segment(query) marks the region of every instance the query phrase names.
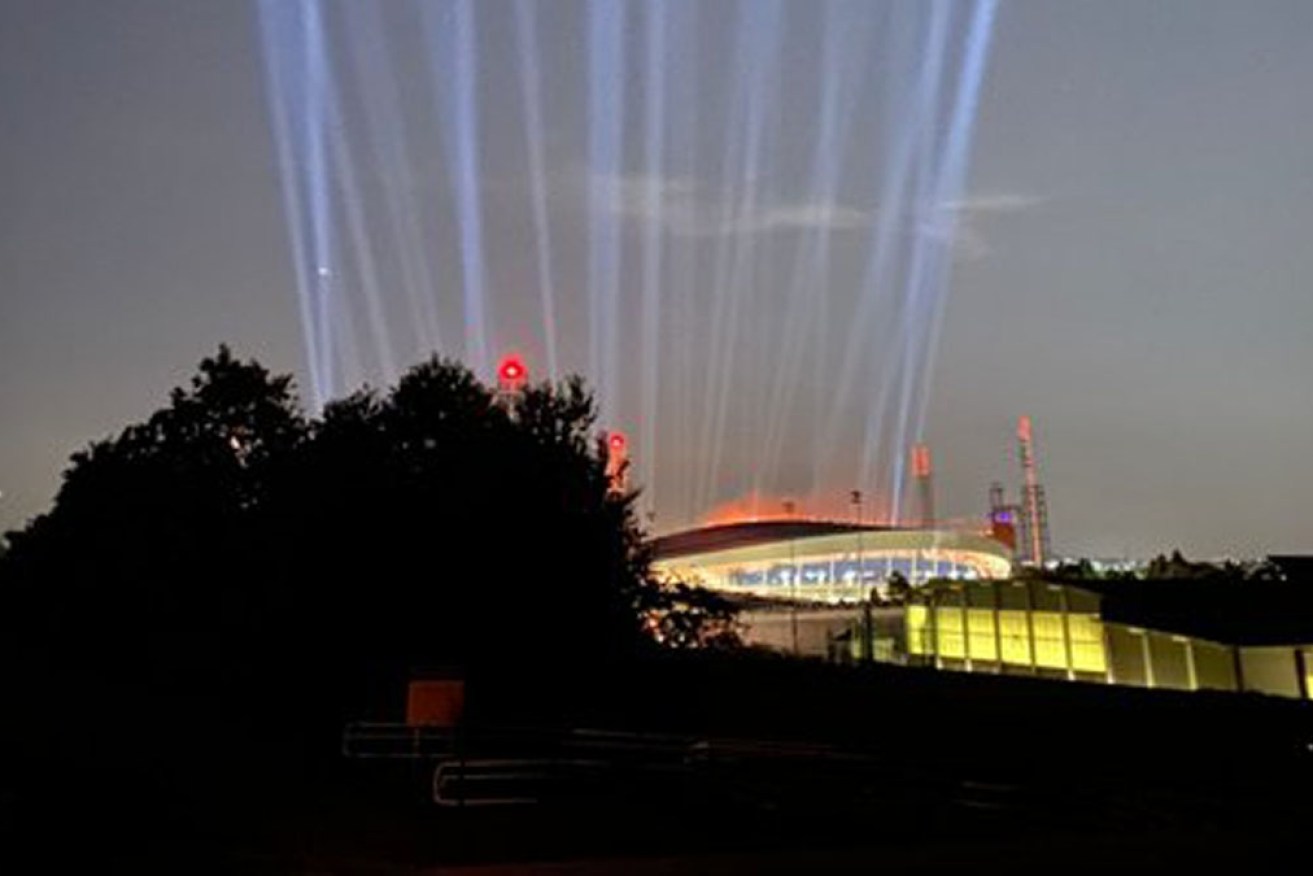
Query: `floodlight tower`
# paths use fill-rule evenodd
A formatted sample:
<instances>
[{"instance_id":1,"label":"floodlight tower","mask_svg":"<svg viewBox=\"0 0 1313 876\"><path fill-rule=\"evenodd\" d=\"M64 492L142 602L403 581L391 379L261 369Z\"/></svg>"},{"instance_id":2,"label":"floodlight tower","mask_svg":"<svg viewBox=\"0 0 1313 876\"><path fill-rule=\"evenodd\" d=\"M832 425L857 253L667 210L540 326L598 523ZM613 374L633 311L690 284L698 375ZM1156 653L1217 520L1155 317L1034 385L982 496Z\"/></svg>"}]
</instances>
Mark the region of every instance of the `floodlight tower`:
<instances>
[{"instance_id":1,"label":"floodlight tower","mask_svg":"<svg viewBox=\"0 0 1313 876\"><path fill-rule=\"evenodd\" d=\"M1048 558L1050 550L1046 501L1044 490L1038 479L1036 458L1034 449L1033 430L1030 418L1024 415L1018 421L1018 451L1024 479L1022 500L1024 540L1025 548L1023 552L1024 559L1034 566L1042 567Z\"/></svg>"},{"instance_id":2,"label":"floodlight tower","mask_svg":"<svg viewBox=\"0 0 1313 876\"><path fill-rule=\"evenodd\" d=\"M627 476L629 465L629 457L628 442L624 433L614 430L605 436L605 445L607 454L606 471L611 491L622 494L627 488Z\"/></svg>"},{"instance_id":3,"label":"floodlight tower","mask_svg":"<svg viewBox=\"0 0 1313 876\"><path fill-rule=\"evenodd\" d=\"M500 401L512 407L519 399L528 380L528 370L522 359L517 355L513 353L503 357L497 368L498 391L497 395Z\"/></svg>"},{"instance_id":4,"label":"floodlight tower","mask_svg":"<svg viewBox=\"0 0 1313 876\"><path fill-rule=\"evenodd\" d=\"M935 521L931 454L927 444L917 444L913 446L912 457L912 464L914 477L918 487L920 519L921 527L928 529L933 527Z\"/></svg>"}]
</instances>

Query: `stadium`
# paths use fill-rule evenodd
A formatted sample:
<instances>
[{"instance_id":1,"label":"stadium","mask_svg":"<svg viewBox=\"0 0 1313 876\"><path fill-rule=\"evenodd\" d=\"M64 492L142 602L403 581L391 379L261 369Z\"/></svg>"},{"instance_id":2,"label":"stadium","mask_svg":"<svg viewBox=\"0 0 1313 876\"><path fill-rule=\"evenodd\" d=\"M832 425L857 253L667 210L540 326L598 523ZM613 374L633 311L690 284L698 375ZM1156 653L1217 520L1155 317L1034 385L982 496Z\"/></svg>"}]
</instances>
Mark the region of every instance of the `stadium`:
<instances>
[{"instance_id":1,"label":"stadium","mask_svg":"<svg viewBox=\"0 0 1313 876\"><path fill-rule=\"evenodd\" d=\"M653 541L653 568L658 574L729 594L784 600L803 600L835 603L865 600L873 588L883 588L895 572L914 586L934 579L967 580L1003 578L1011 576L1013 550L1001 541L970 531L872 526L818 520L786 519L742 522L698 528L664 536Z\"/></svg>"}]
</instances>

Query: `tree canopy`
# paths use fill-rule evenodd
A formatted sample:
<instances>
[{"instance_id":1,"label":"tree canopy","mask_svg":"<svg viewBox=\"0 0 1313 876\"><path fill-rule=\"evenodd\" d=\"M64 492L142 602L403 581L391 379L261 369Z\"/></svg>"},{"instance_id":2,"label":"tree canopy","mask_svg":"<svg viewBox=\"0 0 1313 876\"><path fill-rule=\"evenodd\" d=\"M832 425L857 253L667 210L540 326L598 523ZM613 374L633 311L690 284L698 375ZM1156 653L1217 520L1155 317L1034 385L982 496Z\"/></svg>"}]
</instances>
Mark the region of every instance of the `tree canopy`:
<instances>
[{"instance_id":1,"label":"tree canopy","mask_svg":"<svg viewBox=\"0 0 1313 876\"><path fill-rule=\"evenodd\" d=\"M580 380L526 386L514 401L501 398L459 363L435 358L412 369L389 391L363 390L308 417L295 396L292 381L220 349L161 411L74 456L51 510L9 536L11 549L0 562L7 644L28 666L158 690L198 687L242 697L257 690L303 690L321 706L352 708L378 680L424 666L574 667L599 664L666 643L701 647L730 631L729 606L690 589L653 582L631 495L612 490L593 400Z\"/></svg>"}]
</instances>

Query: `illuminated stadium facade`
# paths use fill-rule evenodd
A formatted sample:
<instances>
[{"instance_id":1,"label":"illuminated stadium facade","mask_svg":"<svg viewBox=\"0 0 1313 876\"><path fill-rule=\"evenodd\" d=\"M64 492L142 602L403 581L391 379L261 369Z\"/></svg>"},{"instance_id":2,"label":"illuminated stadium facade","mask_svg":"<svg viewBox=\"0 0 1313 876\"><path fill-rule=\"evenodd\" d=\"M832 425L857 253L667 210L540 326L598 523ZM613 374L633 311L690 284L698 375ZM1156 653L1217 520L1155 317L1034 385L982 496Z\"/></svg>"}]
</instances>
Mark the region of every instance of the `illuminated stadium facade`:
<instances>
[{"instance_id":1,"label":"illuminated stadium facade","mask_svg":"<svg viewBox=\"0 0 1313 876\"><path fill-rule=\"evenodd\" d=\"M790 519L738 523L702 528L661 537L654 542L654 568L658 573L723 592L766 598L840 602L862 600L897 572L915 586L933 579L971 580L1009 577L1012 570L1012 549L1000 542L979 534L942 529L919 529L861 526L833 522Z\"/></svg>"}]
</instances>

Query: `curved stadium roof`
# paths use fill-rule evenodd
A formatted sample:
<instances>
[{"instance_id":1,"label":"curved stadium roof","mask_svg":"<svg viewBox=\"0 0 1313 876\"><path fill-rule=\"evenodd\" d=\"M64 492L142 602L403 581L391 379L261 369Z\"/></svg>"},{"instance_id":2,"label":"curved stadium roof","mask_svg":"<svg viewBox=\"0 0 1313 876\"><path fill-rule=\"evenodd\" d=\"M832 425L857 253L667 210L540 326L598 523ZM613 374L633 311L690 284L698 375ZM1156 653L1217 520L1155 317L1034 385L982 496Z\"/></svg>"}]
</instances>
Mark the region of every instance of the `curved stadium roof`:
<instances>
[{"instance_id":1,"label":"curved stadium roof","mask_svg":"<svg viewBox=\"0 0 1313 876\"><path fill-rule=\"evenodd\" d=\"M896 528L842 523L830 521L782 519L730 523L686 530L654 539L652 543L655 558L664 559L729 550L779 542L821 536L861 532L883 532L900 531Z\"/></svg>"}]
</instances>

